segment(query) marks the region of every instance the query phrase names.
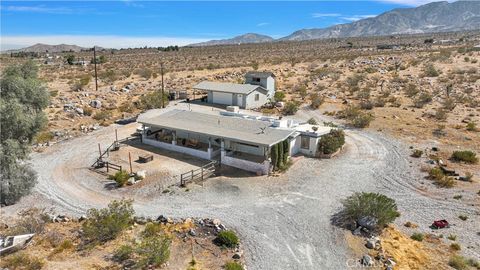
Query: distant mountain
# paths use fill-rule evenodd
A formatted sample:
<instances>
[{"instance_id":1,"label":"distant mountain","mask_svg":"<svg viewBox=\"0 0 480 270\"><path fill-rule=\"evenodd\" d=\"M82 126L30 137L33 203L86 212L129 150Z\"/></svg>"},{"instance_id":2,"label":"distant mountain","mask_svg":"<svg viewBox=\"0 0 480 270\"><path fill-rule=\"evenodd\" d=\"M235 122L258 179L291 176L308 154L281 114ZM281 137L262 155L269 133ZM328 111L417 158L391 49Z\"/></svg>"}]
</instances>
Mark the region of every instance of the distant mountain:
<instances>
[{"instance_id":1,"label":"distant mountain","mask_svg":"<svg viewBox=\"0 0 480 270\"><path fill-rule=\"evenodd\" d=\"M88 49L88 48L81 47L76 45L70 45L64 44L54 45L50 45L38 43L29 47L24 48L20 49L6 51L9 52L26 52L43 53L47 52L52 53L65 52L70 51L77 52Z\"/></svg>"},{"instance_id":2,"label":"distant mountain","mask_svg":"<svg viewBox=\"0 0 480 270\"><path fill-rule=\"evenodd\" d=\"M272 37L264 35L253 33L246 33L248 34L241 35L230 39L214 40L209 41L200 43L192 44L189 46L201 46L222 45L245 44L250 43L262 43L275 41Z\"/></svg>"},{"instance_id":3,"label":"distant mountain","mask_svg":"<svg viewBox=\"0 0 480 270\"><path fill-rule=\"evenodd\" d=\"M480 1L458 1L453 3L443 2L434 2L414 8L399 8L382 14L375 17L363 19L349 24L343 24L321 29L303 29L295 32L290 35L280 39L292 41L297 40L305 40L327 38L368 36L373 36L399 34L408 34L455 31L480 29Z\"/></svg>"},{"instance_id":4,"label":"distant mountain","mask_svg":"<svg viewBox=\"0 0 480 270\"><path fill-rule=\"evenodd\" d=\"M251 43L256 43L278 41L297 41L317 39L351 37L372 36L376 36L400 34L412 34L456 31L475 30L480 29L480 1L458 1L450 3L446 2L435 2L427 4L414 8L400 8L389 11L375 17L359 20L351 23L335 25L327 28L301 29L285 37L275 40L268 36L253 34L246 34L229 39L208 41L191 45L195 46L224 45L230 44Z\"/></svg>"}]
</instances>

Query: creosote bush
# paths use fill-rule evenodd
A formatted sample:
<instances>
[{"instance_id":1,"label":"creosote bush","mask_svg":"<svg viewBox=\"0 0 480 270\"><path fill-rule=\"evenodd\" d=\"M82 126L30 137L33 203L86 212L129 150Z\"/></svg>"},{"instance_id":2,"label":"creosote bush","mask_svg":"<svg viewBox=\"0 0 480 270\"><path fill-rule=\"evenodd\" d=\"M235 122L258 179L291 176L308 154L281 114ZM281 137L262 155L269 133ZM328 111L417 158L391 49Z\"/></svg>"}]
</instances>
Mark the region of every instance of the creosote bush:
<instances>
[{"instance_id":1,"label":"creosote bush","mask_svg":"<svg viewBox=\"0 0 480 270\"><path fill-rule=\"evenodd\" d=\"M42 259L32 256L29 255L23 252L20 252L6 259L2 259L1 262L2 267L9 269L35 270L41 270L45 263Z\"/></svg>"},{"instance_id":2,"label":"creosote bush","mask_svg":"<svg viewBox=\"0 0 480 270\"><path fill-rule=\"evenodd\" d=\"M224 267L225 270L244 270L244 267L240 264L239 263L234 261L229 261L231 262L227 262Z\"/></svg>"},{"instance_id":3,"label":"creosote bush","mask_svg":"<svg viewBox=\"0 0 480 270\"><path fill-rule=\"evenodd\" d=\"M364 128L369 126L370 122L374 120L374 118L373 114L364 112L358 107L354 106L348 106L348 107L338 113L338 117L346 119L350 125L351 125L358 128Z\"/></svg>"},{"instance_id":4,"label":"creosote bush","mask_svg":"<svg viewBox=\"0 0 480 270\"><path fill-rule=\"evenodd\" d=\"M472 151L466 150L462 151L454 151L451 157L452 160L456 161L463 162L471 164L474 164L478 162L478 158L476 157L476 153Z\"/></svg>"},{"instance_id":5,"label":"creosote bush","mask_svg":"<svg viewBox=\"0 0 480 270\"><path fill-rule=\"evenodd\" d=\"M134 212L132 205L132 200L123 200L119 201L115 200L108 204L108 208L98 209L92 208L87 211L87 218L82 225L83 232L85 237L88 242L98 244L115 238L132 223L132 219Z\"/></svg>"},{"instance_id":6,"label":"creosote bush","mask_svg":"<svg viewBox=\"0 0 480 270\"><path fill-rule=\"evenodd\" d=\"M318 144L318 149L321 153L326 154L331 154L335 152L343 146L345 142L345 135L343 130L339 129L333 129L327 134L322 136L319 141Z\"/></svg>"},{"instance_id":7,"label":"creosote bush","mask_svg":"<svg viewBox=\"0 0 480 270\"><path fill-rule=\"evenodd\" d=\"M418 158L422 156L423 155L423 151L419 149L414 149L411 155L413 157Z\"/></svg>"},{"instance_id":8,"label":"creosote bush","mask_svg":"<svg viewBox=\"0 0 480 270\"><path fill-rule=\"evenodd\" d=\"M128 180L130 177L129 173L127 171L123 170L119 171L117 171L114 175L110 175L108 178L115 181L119 187L121 187L125 186L128 181Z\"/></svg>"},{"instance_id":9,"label":"creosote bush","mask_svg":"<svg viewBox=\"0 0 480 270\"><path fill-rule=\"evenodd\" d=\"M420 241L419 242L423 241L424 237L425 236L421 233L415 232L417 233L413 233L411 236L411 240L412 239L416 241Z\"/></svg>"},{"instance_id":10,"label":"creosote bush","mask_svg":"<svg viewBox=\"0 0 480 270\"><path fill-rule=\"evenodd\" d=\"M293 115L298 111L299 107L299 103L295 101L287 101L282 111L284 115Z\"/></svg>"},{"instance_id":11,"label":"creosote bush","mask_svg":"<svg viewBox=\"0 0 480 270\"><path fill-rule=\"evenodd\" d=\"M316 109L318 109L324 102L324 98L318 94L316 93L312 94L311 93L310 99L311 97L311 105L310 103L311 108Z\"/></svg>"},{"instance_id":12,"label":"creosote bush","mask_svg":"<svg viewBox=\"0 0 480 270\"><path fill-rule=\"evenodd\" d=\"M400 215L397 208L396 202L392 199L382 194L376 193L369 193L365 192L359 193L357 192L342 201L344 209L343 214L345 219L352 221L356 221L360 218L365 217L373 217L377 219L377 229L380 229L392 222Z\"/></svg>"},{"instance_id":13,"label":"creosote bush","mask_svg":"<svg viewBox=\"0 0 480 270\"><path fill-rule=\"evenodd\" d=\"M138 266L142 268L146 268L150 266L158 267L164 263L169 259L170 255L170 251L171 239L164 235L143 238L141 242L136 246L135 251L139 257Z\"/></svg>"},{"instance_id":14,"label":"creosote bush","mask_svg":"<svg viewBox=\"0 0 480 270\"><path fill-rule=\"evenodd\" d=\"M225 230L227 231L222 231L219 233L218 234L216 239L215 240L215 241L218 245L223 246L230 248L234 248L239 242L239 240L235 232L230 230Z\"/></svg>"},{"instance_id":15,"label":"creosote bush","mask_svg":"<svg viewBox=\"0 0 480 270\"><path fill-rule=\"evenodd\" d=\"M162 108L162 95L160 91L153 91L140 97L140 101L139 105L140 109L146 110L153 109ZM163 102L166 107L168 104L168 94L164 93L163 98Z\"/></svg>"},{"instance_id":16,"label":"creosote bush","mask_svg":"<svg viewBox=\"0 0 480 270\"><path fill-rule=\"evenodd\" d=\"M433 167L435 168L431 168L429 172L429 178L435 181L435 184L441 187L448 188L450 188L454 186L455 184L455 180L451 177L444 174L442 170L438 167Z\"/></svg>"}]
</instances>

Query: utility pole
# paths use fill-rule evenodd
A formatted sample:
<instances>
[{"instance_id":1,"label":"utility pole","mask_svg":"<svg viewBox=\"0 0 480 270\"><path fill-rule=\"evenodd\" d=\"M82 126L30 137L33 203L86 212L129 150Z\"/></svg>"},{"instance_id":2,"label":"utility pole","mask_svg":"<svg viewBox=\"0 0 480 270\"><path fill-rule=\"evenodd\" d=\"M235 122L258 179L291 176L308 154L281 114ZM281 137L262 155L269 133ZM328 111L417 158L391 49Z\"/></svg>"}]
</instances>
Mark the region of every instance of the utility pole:
<instances>
[{"instance_id":1,"label":"utility pole","mask_svg":"<svg viewBox=\"0 0 480 270\"><path fill-rule=\"evenodd\" d=\"M97 69L96 48L95 48L96 46L93 47L94 57L94 64L95 80L95 85L96 91L98 91L98 87L97 74Z\"/></svg>"},{"instance_id":2,"label":"utility pole","mask_svg":"<svg viewBox=\"0 0 480 270\"><path fill-rule=\"evenodd\" d=\"M161 64L161 96L162 104L162 108L165 108L164 99L164 74L163 61Z\"/></svg>"}]
</instances>

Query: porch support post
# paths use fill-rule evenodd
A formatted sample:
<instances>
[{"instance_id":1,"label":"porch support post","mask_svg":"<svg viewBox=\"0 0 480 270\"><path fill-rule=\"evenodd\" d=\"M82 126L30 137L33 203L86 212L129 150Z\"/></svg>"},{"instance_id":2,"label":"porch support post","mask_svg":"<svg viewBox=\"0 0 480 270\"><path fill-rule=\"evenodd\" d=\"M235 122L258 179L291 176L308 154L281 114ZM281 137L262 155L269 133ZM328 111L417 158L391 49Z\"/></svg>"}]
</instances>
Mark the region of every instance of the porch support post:
<instances>
[{"instance_id":1,"label":"porch support post","mask_svg":"<svg viewBox=\"0 0 480 270\"><path fill-rule=\"evenodd\" d=\"M172 131L172 145L176 145L177 144L177 140L176 131Z\"/></svg>"}]
</instances>

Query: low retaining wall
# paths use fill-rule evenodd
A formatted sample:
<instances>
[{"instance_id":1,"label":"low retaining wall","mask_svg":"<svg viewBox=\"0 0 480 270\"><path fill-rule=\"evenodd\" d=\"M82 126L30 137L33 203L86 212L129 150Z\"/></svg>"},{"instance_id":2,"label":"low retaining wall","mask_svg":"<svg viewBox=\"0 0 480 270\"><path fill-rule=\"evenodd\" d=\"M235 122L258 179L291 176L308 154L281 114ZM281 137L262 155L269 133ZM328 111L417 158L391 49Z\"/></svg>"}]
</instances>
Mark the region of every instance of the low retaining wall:
<instances>
[{"instance_id":1,"label":"low retaining wall","mask_svg":"<svg viewBox=\"0 0 480 270\"><path fill-rule=\"evenodd\" d=\"M209 160L212 159L214 153L218 153L219 150L213 151L209 151L207 152L199 150L167 143L162 142L146 138L143 138L143 143L149 145L160 148L176 152L178 152L186 154L200 158Z\"/></svg>"},{"instance_id":2,"label":"low retaining wall","mask_svg":"<svg viewBox=\"0 0 480 270\"><path fill-rule=\"evenodd\" d=\"M234 158L226 155L225 151L221 151L221 163L226 165L244 170L256 173L262 173L260 174L265 175L269 174L270 170L270 162L266 160L262 163L258 163L246 160Z\"/></svg>"},{"instance_id":3,"label":"low retaining wall","mask_svg":"<svg viewBox=\"0 0 480 270\"><path fill-rule=\"evenodd\" d=\"M338 149L338 150L333 153L329 154L323 154L319 152L320 153L316 155L318 156L316 157L324 159L329 159L334 157L340 153L343 149L345 145L344 145Z\"/></svg>"}]
</instances>

